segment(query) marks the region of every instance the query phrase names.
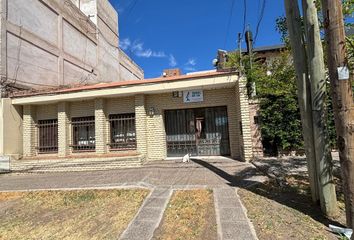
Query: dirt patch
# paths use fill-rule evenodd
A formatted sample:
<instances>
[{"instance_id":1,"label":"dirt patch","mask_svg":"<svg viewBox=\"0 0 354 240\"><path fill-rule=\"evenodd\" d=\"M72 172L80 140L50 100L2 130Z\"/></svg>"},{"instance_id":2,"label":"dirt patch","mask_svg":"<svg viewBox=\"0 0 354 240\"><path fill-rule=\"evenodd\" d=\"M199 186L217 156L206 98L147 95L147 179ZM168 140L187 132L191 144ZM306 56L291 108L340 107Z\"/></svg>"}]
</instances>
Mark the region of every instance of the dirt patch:
<instances>
[{"instance_id":1,"label":"dirt patch","mask_svg":"<svg viewBox=\"0 0 354 240\"><path fill-rule=\"evenodd\" d=\"M143 201L148 194L148 190L136 189L130 190L93 190L71 191L45 191L39 192L17 193L15 201L11 193L0 193L0 205L6 206L6 210L0 216L0 239L8 240L15 239L116 239L125 229L138 210Z\"/></svg>"},{"instance_id":2,"label":"dirt patch","mask_svg":"<svg viewBox=\"0 0 354 240\"><path fill-rule=\"evenodd\" d=\"M217 230L212 190L186 190L184 191L176 191L173 195L167 206L162 222L159 227L155 232L153 240L170 240L189 239L212 240L217 239Z\"/></svg>"},{"instance_id":3,"label":"dirt patch","mask_svg":"<svg viewBox=\"0 0 354 240\"><path fill-rule=\"evenodd\" d=\"M344 207L343 203L339 201L339 210L338 217L331 219L327 218L321 214L320 207L312 202L309 190L308 181L302 177L297 178L294 175L290 177L285 177L286 185L281 187L275 180L268 183L259 185L247 190L241 188L238 192L244 205L247 209L249 217L253 223L257 233L259 240L282 239L338 239L338 236L331 233L328 228L328 224L341 225L345 223L344 211Z\"/></svg>"}]
</instances>

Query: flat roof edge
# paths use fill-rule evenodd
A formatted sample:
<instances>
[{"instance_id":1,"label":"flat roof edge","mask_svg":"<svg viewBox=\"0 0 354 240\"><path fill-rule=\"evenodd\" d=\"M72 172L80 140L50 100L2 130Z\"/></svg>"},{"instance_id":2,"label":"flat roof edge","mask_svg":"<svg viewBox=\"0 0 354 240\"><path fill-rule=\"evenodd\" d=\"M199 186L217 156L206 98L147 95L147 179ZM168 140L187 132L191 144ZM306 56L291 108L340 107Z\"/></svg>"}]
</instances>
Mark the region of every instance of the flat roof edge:
<instances>
[{"instance_id":1,"label":"flat roof edge","mask_svg":"<svg viewBox=\"0 0 354 240\"><path fill-rule=\"evenodd\" d=\"M69 101L88 100L98 98L104 98L117 97L132 96L142 94L156 94L177 91L181 91L189 89L203 89L224 88L233 87L241 76L234 74L226 74L220 75L221 74L212 76L192 79L188 78L181 80L153 82L147 82L144 84L140 84L124 85L119 87L103 88L78 91L63 92L55 93L57 92L38 95L34 95L12 98L12 104L17 105L41 104L44 103L53 103L63 101ZM230 75L230 78L226 77Z\"/></svg>"}]
</instances>

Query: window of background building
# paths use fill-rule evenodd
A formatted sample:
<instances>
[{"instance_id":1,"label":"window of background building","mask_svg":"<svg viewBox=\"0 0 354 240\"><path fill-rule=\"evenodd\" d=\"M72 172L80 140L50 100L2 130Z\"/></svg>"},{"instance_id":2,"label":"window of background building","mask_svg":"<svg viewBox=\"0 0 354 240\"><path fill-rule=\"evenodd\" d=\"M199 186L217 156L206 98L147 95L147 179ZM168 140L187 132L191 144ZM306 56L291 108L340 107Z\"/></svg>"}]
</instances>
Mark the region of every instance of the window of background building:
<instances>
[{"instance_id":1,"label":"window of background building","mask_svg":"<svg viewBox=\"0 0 354 240\"><path fill-rule=\"evenodd\" d=\"M94 115L89 117L80 117L72 118L71 125L72 123L72 147L74 151L94 151L95 149L95 119Z\"/></svg>"},{"instance_id":2,"label":"window of background building","mask_svg":"<svg viewBox=\"0 0 354 240\"><path fill-rule=\"evenodd\" d=\"M110 146L111 150L135 150L136 148L136 136L135 119L135 115L134 113L131 113L127 114L114 114L109 116L110 128Z\"/></svg>"}]
</instances>

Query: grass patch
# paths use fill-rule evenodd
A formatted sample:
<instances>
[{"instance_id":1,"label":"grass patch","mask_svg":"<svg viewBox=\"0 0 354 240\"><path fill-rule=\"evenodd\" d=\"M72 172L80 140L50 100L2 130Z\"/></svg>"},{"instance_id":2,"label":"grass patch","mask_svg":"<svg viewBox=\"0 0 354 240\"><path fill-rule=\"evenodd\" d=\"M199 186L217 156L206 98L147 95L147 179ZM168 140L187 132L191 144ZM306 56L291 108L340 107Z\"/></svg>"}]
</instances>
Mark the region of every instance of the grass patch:
<instances>
[{"instance_id":1,"label":"grass patch","mask_svg":"<svg viewBox=\"0 0 354 240\"><path fill-rule=\"evenodd\" d=\"M265 184L261 184L248 190L239 188L238 193L248 212L248 216L252 221L256 230L259 240L268 239L310 239L314 240L331 239L338 239L338 236L331 233L327 227L329 223L339 226L345 222L343 216L344 212L341 203L339 204L340 210L337 218L329 219L322 215L319 206L312 203L311 197L309 191L307 181L290 178L286 181L289 185L281 187L276 182L270 182Z\"/></svg>"},{"instance_id":2,"label":"grass patch","mask_svg":"<svg viewBox=\"0 0 354 240\"><path fill-rule=\"evenodd\" d=\"M156 231L153 239L158 240L184 240L191 239L212 240L217 239L217 233L213 197L212 190L186 190L184 191L176 191L168 204L162 222Z\"/></svg>"},{"instance_id":3,"label":"grass patch","mask_svg":"<svg viewBox=\"0 0 354 240\"><path fill-rule=\"evenodd\" d=\"M8 193L0 193L0 240L26 239L117 239L127 226L136 213L145 198L148 194L148 190L136 189L129 190L93 190L71 191L51 191Z\"/></svg>"}]
</instances>

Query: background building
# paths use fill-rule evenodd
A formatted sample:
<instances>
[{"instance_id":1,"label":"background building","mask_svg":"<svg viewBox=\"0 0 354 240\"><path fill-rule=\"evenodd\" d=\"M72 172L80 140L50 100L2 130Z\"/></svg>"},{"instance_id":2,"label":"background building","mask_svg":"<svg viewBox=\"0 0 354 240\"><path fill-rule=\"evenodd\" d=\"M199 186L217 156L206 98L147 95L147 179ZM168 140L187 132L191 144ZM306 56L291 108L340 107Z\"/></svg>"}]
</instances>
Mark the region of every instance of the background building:
<instances>
[{"instance_id":1,"label":"background building","mask_svg":"<svg viewBox=\"0 0 354 240\"><path fill-rule=\"evenodd\" d=\"M127 56L119 48L118 14L107 0L0 0L1 16L0 23L1 57L0 61L1 77L1 85L3 94L11 89L36 88L36 89L63 86L139 79L143 79L143 71Z\"/></svg>"}]
</instances>

